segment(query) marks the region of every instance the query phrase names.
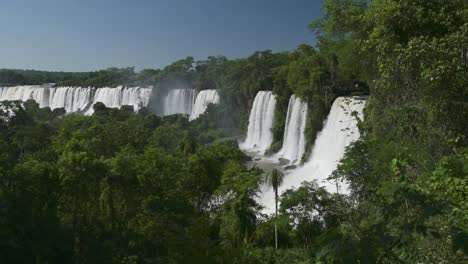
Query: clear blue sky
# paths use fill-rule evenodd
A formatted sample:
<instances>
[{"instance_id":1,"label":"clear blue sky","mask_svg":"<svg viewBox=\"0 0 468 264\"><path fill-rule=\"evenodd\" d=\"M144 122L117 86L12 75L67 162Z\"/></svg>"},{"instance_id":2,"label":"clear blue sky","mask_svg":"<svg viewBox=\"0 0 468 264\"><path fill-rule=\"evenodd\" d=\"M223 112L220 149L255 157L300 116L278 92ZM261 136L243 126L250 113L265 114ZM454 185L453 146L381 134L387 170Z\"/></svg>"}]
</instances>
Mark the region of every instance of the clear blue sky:
<instances>
[{"instance_id":1,"label":"clear blue sky","mask_svg":"<svg viewBox=\"0 0 468 264\"><path fill-rule=\"evenodd\" d=\"M134 66L138 69L162 67L178 59L190 56L200 60L210 55L224 55L230 58L244 57L257 50L271 49L275 51L293 50L300 43L314 43L314 35L307 29L307 25L321 14L320 6L323 0L0 0L0 68L6 68L71 71L86 71L112 67Z\"/></svg>"}]
</instances>

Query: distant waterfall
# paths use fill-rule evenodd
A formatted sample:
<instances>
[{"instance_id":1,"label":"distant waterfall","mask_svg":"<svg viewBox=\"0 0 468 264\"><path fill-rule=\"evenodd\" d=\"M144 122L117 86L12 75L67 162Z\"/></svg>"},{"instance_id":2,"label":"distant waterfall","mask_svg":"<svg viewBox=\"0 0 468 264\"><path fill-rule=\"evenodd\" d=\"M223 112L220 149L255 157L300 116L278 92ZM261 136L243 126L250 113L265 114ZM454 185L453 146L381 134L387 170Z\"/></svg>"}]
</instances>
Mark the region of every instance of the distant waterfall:
<instances>
[{"instance_id":1,"label":"distant waterfall","mask_svg":"<svg viewBox=\"0 0 468 264\"><path fill-rule=\"evenodd\" d=\"M26 101L31 99L36 101L40 107L47 107L49 104L49 88L42 88L38 86L18 86L14 87L0 87L0 101L9 100L15 100Z\"/></svg>"},{"instance_id":2,"label":"distant waterfall","mask_svg":"<svg viewBox=\"0 0 468 264\"><path fill-rule=\"evenodd\" d=\"M305 136L304 134L306 125L307 111L308 110L307 103L302 101L302 100L294 95L292 95L289 101L288 109L285 128L283 140L283 144L282 148L275 157L287 159L290 163L295 164L299 163L305 151Z\"/></svg>"},{"instance_id":3,"label":"distant waterfall","mask_svg":"<svg viewBox=\"0 0 468 264\"><path fill-rule=\"evenodd\" d=\"M196 119L202 114L206 111L206 109L210 103L214 104L218 104L220 100L217 90L203 90L198 93L198 94L196 98L195 103L192 109L189 120L194 120Z\"/></svg>"},{"instance_id":4,"label":"distant waterfall","mask_svg":"<svg viewBox=\"0 0 468 264\"><path fill-rule=\"evenodd\" d=\"M275 95L270 91L259 91L256 96L250 113L247 136L244 142L240 144L241 148L247 151L257 152L263 155L270 146L273 140L272 130L274 119L274 114L276 102Z\"/></svg>"},{"instance_id":5,"label":"distant waterfall","mask_svg":"<svg viewBox=\"0 0 468 264\"><path fill-rule=\"evenodd\" d=\"M126 88L123 88L121 94L121 100L120 105L131 105L133 106L135 111L139 110L140 108L148 106L152 91L152 88L136 87L130 87Z\"/></svg>"},{"instance_id":6,"label":"distant waterfall","mask_svg":"<svg viewBox=\"0 0 468 264\"><path fill-rule=\"evenodd\" d=\"M59 88L42 88L45 89L49 89L50 96L49 97L49 103L48 105L52 110L58 108L64 108L68 113L73 112L79 112L83 111L88 108L91 108L91 103L93 96L93 88L85 88L77 87L79 88L67 87L61 87Z\"/></svg>"},{"instance_id":7,"label":"distant waterfall","mask_svg":"<svg viewBox=\"0 0 468 264\"><path fill-rule=\"evenodd\" d=\"M147 106L151 92L151 89L147 88L133 87L124 87L120 86L115 88L102 88L96 89L92 103L92 105L98 102L102 103L108 107L113 108L117 108L123 105L133 106L134 110L137 111L143 106ZM92 114L94 110L90 107L86 113L87 114Z\"/></svg>"},{"instance_id":8,"label":"distant waterfall","mask_svg":"<svg viewBox=\"0 0 468 264\"><path fill-rule=\"evenodd\" d=\"M325 187L330 192L337 192L344 193L348 192L347 185L341 183L337 186L336 182L330 182L326 180L337 167L345 152L347 146L359 138L359 131L357 127L357 120L352 114L355 110L361 119L366 100L358 97L338 97L333 104L327 119L321 132L317 135L309 161L302 167L287 174L284 179L283 183L279 189L279 194L288 189L299 187L303 181L308 181L317 180L318 184ZM274 197L271 187L263 186L261 196L258 201L266 207L265 211L272 212L274 209Z\"/></svg>"},{"instance_id":9,"label":"distant waterfall","mask_svg":"<svg viewBox=\"0 0 468 264\"><path fill-rule=\"evenodd\" d=\"M172 89L174 90L169 90L163 102L163 115L170 115L179 113L188 115L191 113L193 104L194 104L195 90L191 89Z\"/></svg>"},{"instance_id":10,"label":"distant waterfall","mask_svg":"<svg viewBox=\"0 0 468 264\"><path fill-rule=\"evenodd\" d=\"M26 101L30 99L34 100L38 103L40 107L50 107L52 110L58 108L64 108L68 113L73 112L86 112L86 114L93 114L92 105L97 102L102 102L108 107L115 108L124 105L129 105L133 106L135 111L139 110L143 106L147 106L152 89L140 87L124 87L120 86L116 88L100 88L62 87L53 88L36 86L18 86L14 87L4 87L0 88L0 101L9 100L17 100Z\"/></svg>"}]
</instances>

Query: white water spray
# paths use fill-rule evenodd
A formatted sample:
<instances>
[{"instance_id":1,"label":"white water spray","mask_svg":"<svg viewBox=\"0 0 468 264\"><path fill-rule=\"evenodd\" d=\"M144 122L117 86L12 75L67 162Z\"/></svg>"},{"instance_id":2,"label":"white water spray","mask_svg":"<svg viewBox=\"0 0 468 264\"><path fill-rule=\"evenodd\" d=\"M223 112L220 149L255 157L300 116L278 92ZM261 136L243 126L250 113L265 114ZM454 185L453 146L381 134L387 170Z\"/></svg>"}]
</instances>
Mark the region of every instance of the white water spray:
<instances>
[{"instance_id":1,"label":"white water spray","mask_svg":"<svg viewBox=\"0 0 468 264\"><path fill-rule=\"evenodd\" d=\"M0 87L0 101L9 100L13 101L14 100L26 101L31 99L36 101L40 107L47 107L49 104L49 88L44 88L37 86L16 86L14 87Z\"/></svg>"},{"instance_id":2,"label":"white water spray","mask_svg":"<svg viewBox=\"0 0 468 264\"><path fill-rule=\"evenodd\" d=\"M60 87L54 88L35 86L18 86L14 87L4 87L0 88L0 101L9 100L17 100L26 101L30 99L34 100L38 103L40 107L50 107L51 109L64 108L67 113L74 112L84 112L87 114L93 114L92 104L99 102L103 102L107 107L115 108L124 105L129 105L133 106L135 111L139 110L142 106L147 106L152 90L151 88L135 87L99 88L98 89L77 87Z\"/></svg>"},{"instance_id":3,"label":"white water spray","mask_svg":"<svg viewBox=\"0 0 468 264\"><path fill-rule=\"evenodd\" d=\"M273 140L273 135L271 130L273 126L274 118L274 114L276 103L275 95L270 91L261 91L256 94L250 115L249 120L247 136L244 142L240 144L241 148L247 151L255 152L261 155L263 155L270 146Z\"/></svg>"},{"instance_id":4,"label":"white water spray","mask_svg":"<svg viewBox=\"0 0 468 264\"><path fill-rule=\"evenodd\" d=\"M205 112L207 108L210 103L214 104L218 104L220 100L217 90L203 90L198 93L198 94L196 98L195 103L192 109L189 120L194 120L198 118L199 116Z\"/></svg>"},{"instance_id":5,"label":"white water spray","mask_svg":"<svg viewBox=\"0 0 468 264\"><path fill-rule=\"evenodd\" d=\"M115 88L110 88L108 87L96 89L92 102L92 106L93 105L98 102L102 103L107 107L112 108L116 108L120 107L124 105L133 106L134 111L138 111L142 107L148 104L151 93L151 89L147 88L135 87L124 87L120 86ZM94 111L91 106L86 112L87 115L92 114Z\"/></svg>"},{"instance_id":6,"label":"white water spray","mask_svg":"<svg viewBox=\"0 0 468 264\"><path fill-rule=\"evenodd\" d=\"M179 113L188 115L191 113L194 102L195 96L195 90L191 89L174 89L169 91L164 99L163 106L163 115L170 115Z\"/></svg>"},{"instance_id":7,"label":"white water spray","mask_svg":"<svg viewBox=\"0 0 468 264\"><path fill-rule=\"evenodd\" d=\"M315 141L310 159L304 166L297 169L286 174L283 183L278 190L280 194L289 189L299 187L303 181L311 181L316 180L319 185L325 187L330 192L348 193L348 185L344 183L329 182L327 179L337 167L340 161L343 157L347 146L359 138L359 131L357 127L357 118L351 113L356 112L361 119L366 100L358 97L340 97L335 100L322 130L317 136ZM272 187L262 186L262 193L259 202L265 206L265 212L270 213L274 211L274 199Z\"/></svg>"},{"instance_id":8,"label":"white water spray","mask_svg":"<svg viewBox=\"0 0 468 264\"><path fill-rule=\"evenodd\" d=\"M81 112L88 108L92 108L91 104L94 92L92 88L70 87L61 87L57 88L49 88L50 93L48 106L52 109L63 108L65 109L67 113L74 112ZM47 87L42 89L48 89Z\"/></svg>"},{"instance_id":9,"label":"white water spray","mask_svg":"<svg viewBox=\"0 0 468 264\"><path fill-rule=\"evenodd\" d=\"M276 157L286 159L292 164L296 164L300 163L302 157L305 151L305 134L304 134L306 125L307 111L308 110L307 103L302 101L302 100L294 95L292 95L289 102L287 115L284 134L283 141L283 145L281 150L277 153Z\"/></svg>"}]
</instances>

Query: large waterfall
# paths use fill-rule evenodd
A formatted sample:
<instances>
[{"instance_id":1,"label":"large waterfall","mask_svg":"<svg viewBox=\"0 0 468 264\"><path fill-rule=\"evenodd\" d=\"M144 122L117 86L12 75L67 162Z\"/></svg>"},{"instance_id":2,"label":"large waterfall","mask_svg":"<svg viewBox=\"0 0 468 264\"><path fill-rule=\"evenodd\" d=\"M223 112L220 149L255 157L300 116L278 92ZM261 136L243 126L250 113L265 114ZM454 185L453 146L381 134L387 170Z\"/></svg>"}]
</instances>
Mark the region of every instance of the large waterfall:
<instances>
[{"instance_id":1,"label":"large waterfall","mask_svg":"<svg viewBox=\"0 0 468 264\"><path fill-rule=\"evenodd\" d=\"M302 100L294 95L292 95L289 101L288 109L285 128L283 140L283 145L281 149L276 156L277 158L281 158L289 160L291 164L296 164L300 162L303 155L305 151L305 136L304 134L306 125L307 111L307 103L302 101Z\"/></svg>"},{"instance_id":2,"label":"large waterfall","mask_svg":"<svg viewBox=\"0 0 468 264\"><path fill-rule=\"evenodd\" d=\"M335 100L322 130L317 136L314 145L311 156L304 166L285 175L283 183L279 189L279 193L283 192L287 189L296 188L300 186L303 181L309 181L316 180L320 186L326 187L329 192L337 192L344 193L348 192L346 183L329 182L327 179L336 168L343 156L347 146L359 138L359 131L357 127L357 118L351 113L356 112L361 119L366 100L358 97L340 97ZM262 186L262 194L258 201L266 207L265 211L271 213L274 208L274 201L273 190L267 186Z\"/></svg>"},{"instance_id":3,"label":"large waterfall","mask_svg":"<svg viewBox=\"0 0 468 264\"><path fill-rule=\"evenodd\" d=\"M247 136L244 142L240 144L241 148L247 151L257 152L262 156L270 146L273 139L273 135L271 130L273 126L275 106L276 102L275 95L270 91L259 91L256 96L250 113Z\"/></svg>"},{"instance_id":4,"label":"large waterfall","mask_svg":"<svg viewBox=\"0 0 468 264\"><path fill-rule=\"evenodd\" d=\"M38 86L17 86L15 87L0 87L0 101L9 100L15 100L26 101L30 99L34 100L38 103L40 107L45 107L49 106L49 101L50 93L48 88L42 88Z\"/></svg>"},{"instance_id":5,"label":"large waterfall","mask_svg":"<svg viewBox=\"0 0 468 264\"><path fill-rule=\"evenodd\" d=\"M191 113L194 102L195 96L195 90L191 89L173 89L169 90L163 102L163 115L170 115L179 113L188 115Z\"/></svg>"},{"instance_id":6,"label":"large waterfall","mask_svg":"<svg viewBox=\"0 0 468 264\"><path fill-rule=\"evenodd\" d=\"M85 110L88 108L92 108L91 104L93 96L93 92L92 88L84 88L62 87L58 88L38 88L45 91L49 90L49 95L48 104L40 107L49 106L52 110L58 108L64 108L68 113L73 112L80 112Z\"/></svg>"},{"instance_id":7,"label":"large waterfall","mask_svg":"<svg viewBox=\"0 0 468 264\"><path fill-rule=\"evenodd\" d=\"M206 109L210 103L214 104L218 104L220 100L217 90L203 90L198 93L198 94L196 98L194 106L193 105L192 111L190 115L190 120L192 120L196 119L202 114L206 111Z\"/></svg>"},{"instance_id":8,"label":"large waterfall","mask_svg":"<svg viewBox=\"0 0 468 264\"><path fill-rule=\"evenodd\" d=\"M108 107L119 107L123 105L129 105L133 106L135 111L139 110L143 106L147 106L152 89L140 87L124 87L120 86L115 88L100 88L62 87L53 88L36 86L18 86L14 87L4 87L0 88L0 101L9 100L17 100L26 101L30 99L34 100L38 103L40 107L49 107L52 109L63 108L68 112L86 112L86 114L93 114L92 105L97 102L102 102Z\"/></svg>"}]
</instances>

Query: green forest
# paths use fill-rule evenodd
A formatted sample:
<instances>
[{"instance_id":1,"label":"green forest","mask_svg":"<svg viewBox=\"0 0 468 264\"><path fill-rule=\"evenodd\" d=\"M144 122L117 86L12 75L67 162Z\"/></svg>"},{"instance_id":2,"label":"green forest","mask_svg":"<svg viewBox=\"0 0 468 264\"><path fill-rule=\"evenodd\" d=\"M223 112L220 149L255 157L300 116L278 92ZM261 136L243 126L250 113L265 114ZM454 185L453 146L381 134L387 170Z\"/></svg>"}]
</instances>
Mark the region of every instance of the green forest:
<instances>
[{"instance_id":1,"label":"green forest","mask_svg":"<svg viewBox=\"0 0 468 264\"><path fill-rule=\"evenodd\" d=\"M58 86L105 87L126 86L153 86L157 94L177 86L200 90L215 89L220 90L221 104L209 106L205 114L191 123L184 115L159 116L154 114L155 102L135 113L130 108L112 109L101 103L95 103L93 116L65 113L63 109L40 108L36 102L3 102L0 107L0 263L236 263L240 264L311 263L467 263L468 254L468 1L461 0L325 0L323 6L323 17L310 22L309 29L317 38L317 45L300 44L293 52L258 51L245 58L231 59L221 56L213 56L199 62L189 56L160 69L111 68L95 72L79 73L0 69L0 82L2 86L54 83ZM261 169L244 166L250 158L238 149L238 139L247 129L250 108L257 91L272 90L277 98L271 152L277 152L282 145L288 101L293 93L308 103L309 109L305 134L309 153L335 98L344 95L369 95L363 119L359 121L360 139L349 146L332 179L350 182L350 195L330 193L316 182L304 182L300 188L288 190L279 197L278 217L263 214L256 199L261 182L268 181L274 186L281 183L281 173L275 173L267 180ZM275 226L279 243L275 249Z\"/></svg>"}]
</instances>

